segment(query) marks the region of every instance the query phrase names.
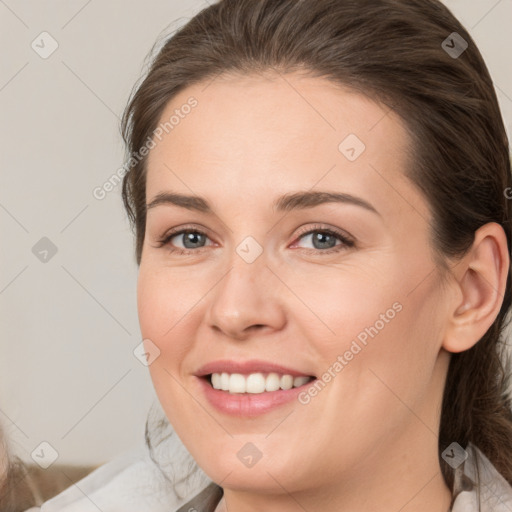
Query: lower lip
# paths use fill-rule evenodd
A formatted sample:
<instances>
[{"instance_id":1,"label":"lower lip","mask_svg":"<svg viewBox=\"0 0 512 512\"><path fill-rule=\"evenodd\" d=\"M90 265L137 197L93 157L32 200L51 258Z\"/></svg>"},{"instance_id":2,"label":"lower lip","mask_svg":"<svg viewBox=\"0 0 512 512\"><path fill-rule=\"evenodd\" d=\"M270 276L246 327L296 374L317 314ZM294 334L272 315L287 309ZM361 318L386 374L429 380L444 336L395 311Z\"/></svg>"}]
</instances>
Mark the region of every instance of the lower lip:
<instances>
[{"instance_id":1,"label":"lower lip","mask_svg":"<svg viewBox=\"0 0 512 512\"><path fill-rule=\"evenodd\" d=\"M255 394L248 393L238 394L233 394L225 391L214 389L210 384L209 379L197 377L207 399L215 408L221 412L235 416L244 417L249 417L256 416L271 411L297 399L298 394L306 388L313 384L315 379L301 386L287 390L280 390Z\"/></svg>"}]
</instances>

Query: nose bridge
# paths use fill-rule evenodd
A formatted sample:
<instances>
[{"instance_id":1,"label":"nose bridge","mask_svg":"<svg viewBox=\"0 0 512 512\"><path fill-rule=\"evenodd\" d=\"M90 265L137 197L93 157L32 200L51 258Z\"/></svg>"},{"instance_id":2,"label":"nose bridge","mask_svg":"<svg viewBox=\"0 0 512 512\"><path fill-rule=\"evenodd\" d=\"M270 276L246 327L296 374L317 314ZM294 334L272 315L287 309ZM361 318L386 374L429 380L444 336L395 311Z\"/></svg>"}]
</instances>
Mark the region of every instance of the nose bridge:
<instances>
[{"instance_id":1,"label":"nose bridge","mask_svg":"<svg viewBox=\"0 0 512 512\"><path fill-rule=\"evenodd\" d=\"M274 277L266 266L267 258L262 246L253 237L246 237L234 250L228 262L229 268L212 292L207 318L210 327L216 327L231 337L244 337L251 326L265 326L276 328L284 321L284 315L277 292L278 286L269 282Z\"/></svg>"}]
</instances>

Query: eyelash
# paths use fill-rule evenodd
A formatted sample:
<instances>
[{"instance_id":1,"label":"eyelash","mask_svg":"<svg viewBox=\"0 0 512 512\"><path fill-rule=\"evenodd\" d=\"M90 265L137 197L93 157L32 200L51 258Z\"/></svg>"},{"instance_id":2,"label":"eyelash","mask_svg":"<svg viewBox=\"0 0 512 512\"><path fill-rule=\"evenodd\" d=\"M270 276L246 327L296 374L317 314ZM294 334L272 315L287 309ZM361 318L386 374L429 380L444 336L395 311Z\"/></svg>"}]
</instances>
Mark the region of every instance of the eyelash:
<instances>
[{"instance_id":1,"label":"eyelash","mask_svg":"<svg viewBox=\"0 0 512 512\"><path fill-rule=\"evenodd\" d=\"M355 246L354 240L344 233L332 228L325 228L320 225L316 225L306 229L297 235L297 241L308 235L319 232L333 236L339 239L342 243L332 248L326 250L316 249L305 249L308 253L323 254L330 254L339 252ZM202 247L195 249L189 249L175 248L171 247L169 243L171 239L178 235L189 233L199 234L208 237L207 233L193 226L186 227L169 232L161 239L157 241L157 247L160 248L167 246L169 252L180 255L189 255L193 253L199 253L207 247Z\"/></svg>"}]
</instances>

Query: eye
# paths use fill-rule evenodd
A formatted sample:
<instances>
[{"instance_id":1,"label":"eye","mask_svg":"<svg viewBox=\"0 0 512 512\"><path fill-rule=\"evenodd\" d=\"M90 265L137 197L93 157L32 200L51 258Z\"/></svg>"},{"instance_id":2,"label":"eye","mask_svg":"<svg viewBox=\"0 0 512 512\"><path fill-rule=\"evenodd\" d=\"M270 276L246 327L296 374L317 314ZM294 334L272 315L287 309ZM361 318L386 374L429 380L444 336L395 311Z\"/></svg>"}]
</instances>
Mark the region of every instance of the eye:
<instances>
[{"instance_id":1,"label":"eye","mask_svg":"<svg viewBox=\"0 0 512 512\"><path fill-rule=\"evenodd\" d=\"M158 243L157 247L161 247L168 246L168 250L173 253L175 252L181 254L189 254L193 252L199 252L197 249L203 248L208 237L206 233L196 228L188 227L190 228L185 227L180 229L174 230L166 234ZM183 245L180 247L180 243Z\"/></svg>"},{"instance_id":2,"label":"eye","mask_svg":"<svg viewBox=\"0 0 512 512\"><path fill-rule=\"evenodd\" d=\"M307 250L316 254L330 254L334 252L339 252L355 246L355 241L346 233L339 230L318 225L305 230L298 234L298 240L309 240L312 244L314 248ZM169 252L183 255L187 254L198 253L202 249L212 244L205 243L209 240L207 233L195 227L184 227L173 230L157 241L159 248L166 246Z\"/></svg>"},{"instance_id":3,"label":"eye","mask_svg":"<svg viewBox=\"0 0 512 512\"><path fill-rule=\"evenodd\" d=\"M331 228L326 228L322 226L314 226L306 231L298 234L300 240L305 240L310 242L313 246L312 252L324 254L328 254L341 251L355 246L354 240L347 234L341 231Z\"/></svg>"}]
</instances>

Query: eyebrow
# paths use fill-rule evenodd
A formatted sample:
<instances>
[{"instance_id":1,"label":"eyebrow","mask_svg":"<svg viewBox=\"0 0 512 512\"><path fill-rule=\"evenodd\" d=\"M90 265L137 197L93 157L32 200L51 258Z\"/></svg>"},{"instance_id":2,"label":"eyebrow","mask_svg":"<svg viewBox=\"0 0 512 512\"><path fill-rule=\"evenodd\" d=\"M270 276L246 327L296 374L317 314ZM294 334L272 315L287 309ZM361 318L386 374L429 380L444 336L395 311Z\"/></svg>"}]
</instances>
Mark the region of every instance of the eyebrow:
<instances>
[{"instance_id":1,"label":"eyebrow","mask_svg":"<svg viewBox=\"0 0 512 512\"><path fill-rule=\"evenodd\" d=\"M361 207L380 216L379 212L369 203L361 198L345 193L336 193L321 191L308 191L302 192L288 193L276 199L271 207L279 212L287 212L298 209L303 209L312 208L322 204L337 203L350 204ZM213 214L213 210L207 200L203 197L192 195L187 195L171 192L161 192L154 197L146 206L148 210L157 206L171 204L190 210L197 211L208 214Z\"/></svg>"}]
</instances>

